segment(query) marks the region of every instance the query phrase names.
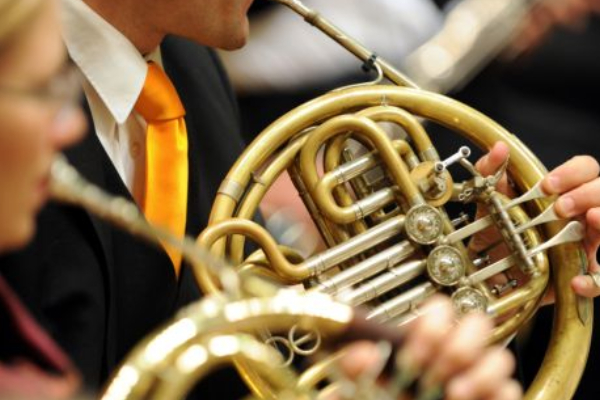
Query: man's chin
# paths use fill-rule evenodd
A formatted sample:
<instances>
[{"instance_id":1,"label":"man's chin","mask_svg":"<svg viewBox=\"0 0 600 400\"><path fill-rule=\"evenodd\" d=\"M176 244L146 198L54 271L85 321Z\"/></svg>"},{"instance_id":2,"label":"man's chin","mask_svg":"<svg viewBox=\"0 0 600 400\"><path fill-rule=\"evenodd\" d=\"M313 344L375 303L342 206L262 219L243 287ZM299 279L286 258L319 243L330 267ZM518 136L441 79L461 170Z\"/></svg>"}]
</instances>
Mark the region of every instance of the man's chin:
<instances>
[{"instance_id":1,"label":"man's chin","mask_svg":"<svg viewBox=\"0 0 600 400\"><path fill-rule=\"evenodd\" d=\"M231 51L233 50L237 50L245 46L248 40L248 35L246 30L246 33L238 35L239 36L231 36L227 42L223 44L222 49L225 50Z\"/></svg>"},{"instance_id":2,"label":"man's chin","mask_svg":"<svg viewBox=\"0 0 600 400\"><path fill-rule=\"evenodd\" d=\"M242 41L240 42L236 42L232 44L231 43L220 47L221 50L229 51L233 51L238 50L243 47L246 43L246 41Z\"/></svg>"},{"instance_id":3,"label":"man's chin","mask_svg":"<svg viewBox=\"0 0 600 400\"><path fill-rule=\"evenodd\" d=\"M221 37L215 40L215 38L210 38L208 39L204 37L200 38L193 36L188 36L188 38L202 45L227 51L237 50L244 46L248 40L248 35L246 31L231 33L230 31L226 37Z\"/></svg>"},{"instance_id":4,"label":"man's chin","mask_svg":"<svg viewBox=\"0 0 600 400\"><path fill-rule=\"evenodd\" d=\"M241 48L246 45L249 35L250 28L248 18L244 18L243 26L239 30L232 32L224 42L220 48L224 50L236 50Z\"/></svg>"}]
</instances>

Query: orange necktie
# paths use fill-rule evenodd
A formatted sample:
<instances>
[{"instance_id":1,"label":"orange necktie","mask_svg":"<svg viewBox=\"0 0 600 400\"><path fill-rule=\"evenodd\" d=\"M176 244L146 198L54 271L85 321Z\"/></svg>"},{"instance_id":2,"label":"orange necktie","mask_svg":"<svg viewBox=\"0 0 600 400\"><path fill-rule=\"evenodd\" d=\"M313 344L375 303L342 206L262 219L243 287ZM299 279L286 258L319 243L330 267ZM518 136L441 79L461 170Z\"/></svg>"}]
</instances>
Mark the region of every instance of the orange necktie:
<instances>
[{"instance_id":1,"label":"orange necktie","mask_svg":"<svg viewBox=\"0 0 600 400\"><path fill-rule=\"evenodd\" d=\"M184 118L185 111L173 85L162 69L153 63L149 63L147 76L144 86L135 106L135 110L147 121L146 146L146 167L145 194L141 206L146 217L149 222L166 229L178 237L183 237L185 230L187 207L188 181L188 149L187 132ZM178 277L181 263L181 255L177 250L163 243L165 249L173 263L175 272Z\"/></svg>"}]
</instances>

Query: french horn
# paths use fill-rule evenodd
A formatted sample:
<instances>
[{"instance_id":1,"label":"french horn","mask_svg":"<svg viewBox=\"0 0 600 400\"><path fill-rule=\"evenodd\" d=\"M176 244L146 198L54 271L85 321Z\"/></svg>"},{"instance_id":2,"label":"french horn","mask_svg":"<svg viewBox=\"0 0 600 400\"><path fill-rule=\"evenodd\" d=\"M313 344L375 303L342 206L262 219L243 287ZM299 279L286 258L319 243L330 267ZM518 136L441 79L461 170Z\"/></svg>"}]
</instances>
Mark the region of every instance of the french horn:
<instances>
[{"instance_id":1,"label":"french horn","mask_svg":"<svg viewBox=\"0 0 600 400\"><path fill-rule=\"evenodd\" d=\"M368 319L389 324L402 324L418 315L418 305L437 291L450 295L458 312L484 311L498 322L489 342L507 342L535 312L547 290L550 277L556 294L555 319L552 338L540 371L527 392L526 399L571 399L585 364L591 337L592 301L577 297L568 286L572 277L586 271L586 259L578 242L583 238L583 227L576 221L565 223L554 213L553 200L542 191L541 181L547 170L518 138L484 115L448 97L418 89L417 84L345 34L312 9L295 0L275 0L290 8L352 53L392 84L368 83L334 90L294 109L271 124L247 148L225 178L214 203L208 228L199 236L197 243L238 266L240 273L251 271L305 291L325 293L344 303L368 308ZM252 219L273 182L287 171L328 249L304 259L297 250L279 244ZM482 177L469 160L471 149L465 146L440 156L426 129L429 123L440 125L485 151L501 140L510 148L510 159L495 175ZM466 246L469 240L486 229L496 229L500 239L487 250L473 255ZM462 216L451 217L447 209L474 204L489 214L471 223ZM218 293L220 288L208 269L198 269L199 284L206 293ZM498 191L496 184L505 172L518 195L511 199ZM269 390L243 366L240 372L258 393ZM303 354L297 343L314 333L297 338L292 334L278 338L299 354ZM504 258L490 261L488 254L503 245L510 251ZM244 247L248 238L260 248L245 258ZM393 139L385 130L391 126L403 136ZM465 179L454 178L457 170L467 171Z\"/></svg>"},{"instance_id":2,"label":"french horn","mask_svg":"<svg viewBox=\"0 0 600 400\"><path fill-rule=\"evenodd\" d=\"M220 364L234 363L256 397L271 399L319 398L316 385L327 377L339 378L333 357L315 365L299 377L285 367L281 354L268 344L283 344L291 355L314 355L330 338L381 337L393 342L399 340L387 332L373 335L373 324L402 325L419 314L419 305L437 291L450 295L459 314L483 310L498 323L489 342L505 342L537 311L551 278L556 297L554 331L543 363L525 398L529 400L571 399L585 364L591 338L592 300L579 298L569 288L571 278L586 271L585 254L578 243L583 235L581 223L560 221L540 183L547 170L517 138L484 115L448 97L421 90L412 81L297 0L276 0L300 14L307 22L318 27L393 84L385 86L377 82L338 89L301 106L275 121L248 147L229 172L215 200L209 225L196 241L176 239L145 221L136 207L120 199L112 199L82 181L73 170L58 161L53 171L52 190L55 197L87 207L135 234L179 248L194 269L199 284L208 296L187 308L137 346L119 368L103 394L103 399L182 398L195 382ZM328 249L305 258L294 249L279 244L253 218L270 185L287 170ZM427 131L427 123L440 124L485 151L501 140L509 146L510 158L496 174L483 177L469 160L471 148L464 146L441 157ZM486 229L496 229L499 239L488 251L504 246L510 251L502 259L492 260L484 253L472 254L467 245L470 238ZM452 217L449 205L464 207L471 203L488 214L471 222L465 216ZM511 199L499 192L495 186L506 172L518 195ZM247 256L244 251L247 238L260 249ZM360 329L363 317L354 307L366 308L367 329ZM453 173L461 168L468 176L461 180ZM385 130L391 127L401 135L392 137Z\"/></svg>"}]
</instances>

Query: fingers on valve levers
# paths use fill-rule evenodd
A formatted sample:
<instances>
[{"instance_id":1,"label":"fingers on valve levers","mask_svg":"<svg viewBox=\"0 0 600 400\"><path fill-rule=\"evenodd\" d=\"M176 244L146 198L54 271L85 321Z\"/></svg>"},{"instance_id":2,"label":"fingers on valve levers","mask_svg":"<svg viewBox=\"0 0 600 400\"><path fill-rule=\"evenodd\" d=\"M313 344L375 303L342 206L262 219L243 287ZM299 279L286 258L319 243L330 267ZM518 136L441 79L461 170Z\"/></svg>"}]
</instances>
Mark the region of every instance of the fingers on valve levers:
<instances>
[{"instance_id":1,"label":"fingers on valve levers","mask_svg":"<svg viewBox=\"0 0 600 400\"><path fill-rule=\"evenodd\" d=\"M395 368L384 376L377 379L361 379L373 384L377 381L377 387L390 399L407 399L422 400L443 398L448 399L506 400L521 399L522 390L519 384L511 379L515 366L514 358L508 350L500 347L486 347L486 340L493 327L492 320L481 314L470 315L457 322L450 301L440 296L429 302L423 309L422 316L401 329L405 339L403 346L397 350L395 357ZM376 344L368 342L362 342L351 346L340 362L340 366L345 376L360 386L361 374L372 376L373 370L380 374L386 361L380 358L390 356Z\"/></svg>"}]
</instances>

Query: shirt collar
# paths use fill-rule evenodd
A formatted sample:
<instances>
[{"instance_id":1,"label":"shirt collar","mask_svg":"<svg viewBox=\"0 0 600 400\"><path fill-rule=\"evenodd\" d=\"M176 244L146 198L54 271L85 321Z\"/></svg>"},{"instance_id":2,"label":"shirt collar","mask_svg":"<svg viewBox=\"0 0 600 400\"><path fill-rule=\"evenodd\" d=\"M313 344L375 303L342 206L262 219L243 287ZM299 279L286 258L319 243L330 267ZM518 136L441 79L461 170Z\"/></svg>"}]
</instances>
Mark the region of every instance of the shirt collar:
<instances>
[{"instance_id":1,"label":"shirt collar","mask_svg":"<svg viewBox=\"0 0 600 400\"><path fill-rule=\"evenodd\" d=\"M79 67L112 116L118 124L123 124L131 113L144 85L147 72L147 64L145 59L130 41L126 37L81 0L62 0L62 16L64 31L63 36L70 56ZM148 55L149 59L160 62L160 48Z\"/></svg>"}]
</instances>

